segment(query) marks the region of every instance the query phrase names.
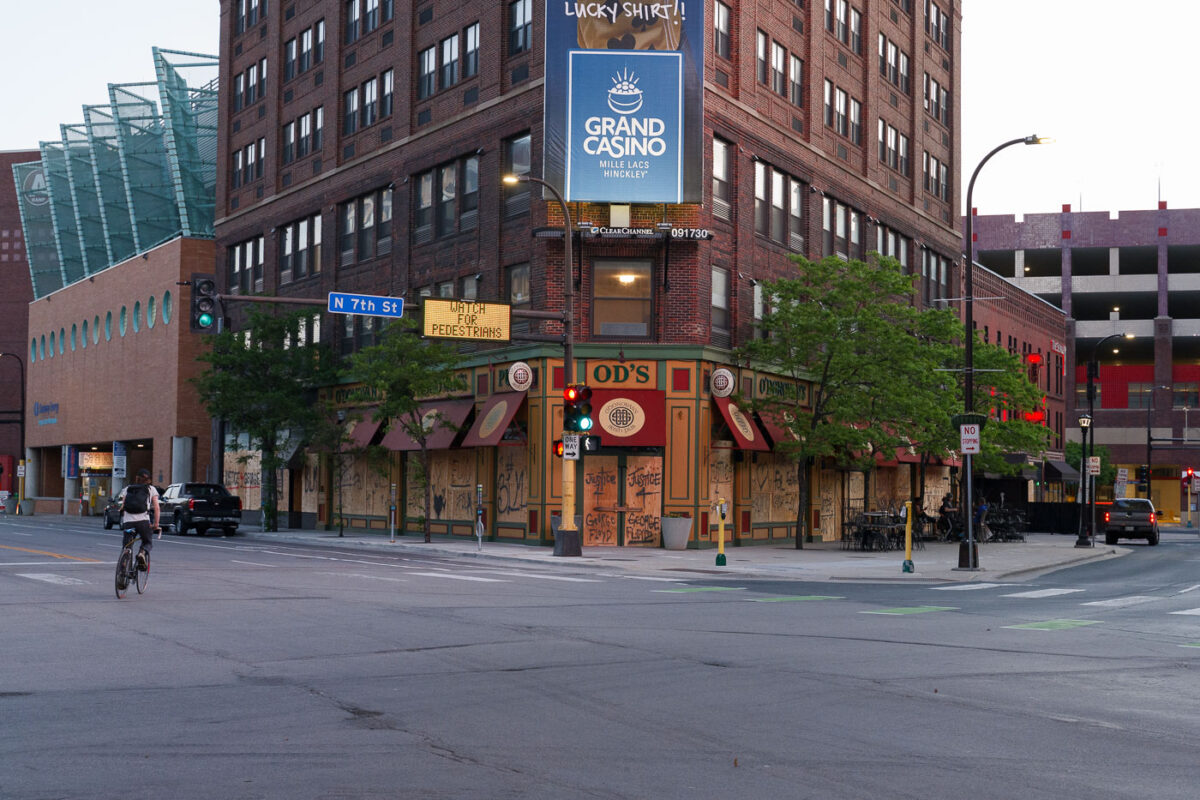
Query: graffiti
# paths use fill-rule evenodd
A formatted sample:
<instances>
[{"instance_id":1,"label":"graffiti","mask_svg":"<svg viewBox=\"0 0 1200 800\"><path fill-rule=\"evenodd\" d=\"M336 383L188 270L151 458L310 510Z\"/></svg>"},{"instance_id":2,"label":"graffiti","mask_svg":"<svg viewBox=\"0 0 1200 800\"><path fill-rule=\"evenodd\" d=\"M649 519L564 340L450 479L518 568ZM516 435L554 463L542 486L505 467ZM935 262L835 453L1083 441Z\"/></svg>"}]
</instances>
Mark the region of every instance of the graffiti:
<instances>
[{"instance_id":1,"label":"graffiti","mask_svg":"<svg viewBox=\"0 0 1200 800\"><path fill-rule=\"evenodd\" d=\"M661 517L656 513L638 513L630 512L625 514L624 539L626 545L654 544L658 542L661 531Z\"/></svg>"},{"instance_id":2,"label":"graffiti","mask_svg":"<svg viewBox=\"0 0 1200 800\"><path fill-rule=\"evenodd\" d=\"M592 497L599 499L604 495L607 489L616 485L617 479L616 471L611 471L603 466L598 469L593 471L585 472L584 481L586 486L592 487Z\"/></svg>"},{"instance_id":3,"label":"graffiti","mask_svg":"<svg viewBox=\"0 0 1200 800\"><path fill-rule=\"evenodd\" d=\"M527 475L524 450L517 448L503 448L502 451L510 451L499 459L496 481L496 514L506 521L520 521L527 508L527 500L526 483Z\"/></svg>"},{"instance_id":4,"label":"graffiti","mask_svg":"<svg viewBox=\"0 0 1200 800\"><path fill-rule=\"evenodd\" d=\"M626 477L627 496L626 502L631 504L629 495L643 499L648 496L661 494L662 478L661 465L656 469L652 466L640 465L628 469Z\"/></svg>"}]
</instances>

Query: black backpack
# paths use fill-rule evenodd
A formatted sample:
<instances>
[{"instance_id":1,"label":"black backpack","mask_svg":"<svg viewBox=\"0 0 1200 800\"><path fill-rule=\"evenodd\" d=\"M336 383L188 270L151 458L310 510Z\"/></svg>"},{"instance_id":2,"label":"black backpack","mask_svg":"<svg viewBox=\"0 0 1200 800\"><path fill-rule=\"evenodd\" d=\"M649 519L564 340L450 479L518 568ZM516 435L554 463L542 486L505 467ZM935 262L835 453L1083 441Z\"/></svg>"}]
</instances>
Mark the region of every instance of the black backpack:
<instances>
[{"instance_id":1,"label":"black backpack","mask_svg":"<svg viewBox=\"0 0 1200 800\"><path fill-rule=\"evenodd\" d=\"M148 512L150 496L149 491L149 486L145 484L131 484L126 489L122 508L124 512L132 514L139 514Z\"/></svg>"}]
</instances>

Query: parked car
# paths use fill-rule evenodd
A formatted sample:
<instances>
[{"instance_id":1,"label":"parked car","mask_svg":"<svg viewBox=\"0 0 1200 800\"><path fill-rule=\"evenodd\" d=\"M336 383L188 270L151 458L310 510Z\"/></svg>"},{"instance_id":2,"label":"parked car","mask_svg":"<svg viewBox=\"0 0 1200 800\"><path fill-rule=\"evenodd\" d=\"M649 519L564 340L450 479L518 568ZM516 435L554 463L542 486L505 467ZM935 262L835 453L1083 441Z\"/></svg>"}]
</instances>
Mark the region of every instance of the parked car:
<instances>
[{"instance_id":1,"label":"parked car","mask_svg":"<svg viewBox=\"0 0 1200 800\"><path fill-rule=\"evenodd\" d=\"M241 499L219 484L186 482L169 485L160 498L160 521L165 530L168 525L175 533L184 534L193 528L201 536L212 528L222 529L226 535L233 535L241 521Z\"/></svg>"},{"instance_id":2,"label":"parked car","mask_svg":"<svg viewBox=\"0 0 1200 800\"><path fill-rule=\"evenodd\" d=\"M1106 544L1114 545L1122 538L1130 538L1145 539L1149 545L1157 545L1159 541L1159 532L1157 515L1151 500L1144 498L1118 498L1104 511L1102 527Z\"/></svg>"}]
</instances>

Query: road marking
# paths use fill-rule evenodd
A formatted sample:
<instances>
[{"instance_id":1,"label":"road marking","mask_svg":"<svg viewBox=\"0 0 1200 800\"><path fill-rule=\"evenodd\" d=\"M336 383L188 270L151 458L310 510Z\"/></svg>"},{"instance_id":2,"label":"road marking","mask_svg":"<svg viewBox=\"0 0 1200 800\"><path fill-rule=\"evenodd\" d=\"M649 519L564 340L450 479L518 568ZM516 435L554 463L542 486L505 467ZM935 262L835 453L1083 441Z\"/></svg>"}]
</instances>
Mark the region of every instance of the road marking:
<instances>
[{"instance_id":1,"label":"road marking","mask_svg":"<svg viewBox=\"0 0 1200 800\"><path fill-rule=\"evenodd\" d=\"M688 593L711 592L737 591L744 590L746 587L682 587L680 588L661 590L652 590L656 593Z\"/></svg>"},{"instance_id":2,"label":"road marking","mask_svg":"<svg viewBox=\"0 0 1200 800\"><path fill-rule=\"evenodd\" d=\"M1113 608L1129 606L1152 601L1159 599L1157 596L1126 596L1100 601L1093 601L1080 604L1086 606L1113 607Z\"/></svg>"},{"instance_id":3,"label":"road marking","mask_svg":"<svg viewBox=\"0 0 1200 800\"><path fill-rule=\"evenodd\" d=\"M807 596L788 596L764 598L746 598L752 602L761 602L765 603L772 602L792 602L815 601L841 599L845 598L842 596L805 595Z\"/></svg>"},{"instance_id":4,"label":"road marking","mask_svg":"<svg viewBox=\"0 0 1200 800\"><path fill-rule=\"evenodd\" d=\"M881 610L859 612L866 614L889 615L906 615L919 614L942 611L958 610L954 607L928 606L919 606L915 607L903 607Z\"/></svg>"},{"instance_id":5,"label":"road marking","mask_svg":"<svg viewBox=\"0 0 1200 800\"><path fill-rule=\"evenodd\" d=\"M407 579L383 576L377 576L360 573L350 573L350 574L326 571L314 573L320 575L333 576L341 578L360 578L374 580L378 580L390 582L408 582Z\"/></svg>"},{"instance_id":6,"label":"road marking","mask_svg":"<svg viewBox=\"0 0 1200 800\"><path fill-rule=\"evenodd\" d=\"M584 578L553 575L539 573L515 571L495 570L475 570L489 574L495 574L527 578L567 582L586 582L595 583L604 582L601 580Z\"/></svg>"},{"instance_id":7,"label":"road marking","mask_svg":"<svg viewBox=\"0 0 1200 800\"><path fill-rule=\"evenodd\" d=\"M675 583L684 583L686 579L676 578L671 578L647 576L638 576L618 574L608 574L607 577L618 577L626 579L658 582Z\"/></svg>"},{"instance_id":8,"label":"road marking","mask_svg":"<svg viewBox=\"0 0 1200 800\"><path fill-rule=\"evenodd\" d=\"M88 565L99 564L103 565L110 563L96 560L90 560L85 562L44 561L0 562L0 567L11 567L9 566L21 567L50 565L54 565L59 567Z\"/></svg>"},{"instance_id":9,"label":"road marking","mask_svg":"<svg viewBox=\"0 0 1200 800\"><path fill-rule=\"evenodd\" d=\"M1179 645L1181 647L1196 648L1200 648L1200 642L1195 642L1193 643L1187 643Z\"/></svg>"},{"instance_id":10,"label":"road marking","mask_svg":"<svg viewBox=\"0 0 1200 800\"><path fill-rule=\"evenodd\" d=\"M446 573L432 572L411 572L406 574L430 577L479 582L510 582L505 580L462 575Z\"/></svg>"},{"instance_id":11,"label":"road marking","mask_svg":"<svg viewBox=\"0 0 1200 800\"><path fill-rule=\"evenodd\" d=\"M1175 615L1189 615L1200 616L1200 608L1196 608L1192 609L1170 612L1168 613Z\"/></svg>"},{"instance_id":12,"label":"road marking","mask_svg":"<svg viewBox=\"0 0 1200 800\"><path fill-rule=\"evenodd\" d=\"M1176 594L1182 594L1191 592L1200 589L1200 584L1196 584L1180 591Z\"/></svg>"},{"instance_id":13,"label":"road marking","mask_svg":"<svg viewBox=\"0 0 1200 800\"><path fill-rule=\"evenodd\" d=\"M59 585L79 585L89 583L86 581L71 577L61 575L45 573L17 573L18 576L30 579L37 580Z\"/></svg>"},{"instance_id":14,"label":"road marking","mask_svg":"<svg viewBox=\"0 0 1200 800\"><path fill-rule=\"evenodd\" d=\"M1006 626L1002 627L1013 629L1036 630L1061 630L1097 624L1101 622L1097 620L1087 620L1057 619L1040 622L1035 622Z\"/></svg>"},{"instance_id":15,"label":"road marking","mask_svg":"<svg viewBox=\"0 0 1200 800\"><path fill-rule=\"evenodd\" d=\"M1085 591L1082 589L1066 589L1060 588L1058 589L1047 589L1001 595L1005 597L1030 598L1043 598Z\"/></svg>"},{"instance_id":16,"label":"road marking","mask_svg":"<svg viewBox=\"0 0 1200 800\"><path fill-rule=\"evenodd\" d=\"M20 547L5 545L0 545L0 549L10 550L39 555L48 556L52 558L73 561L97 563L97 559L78 557L57 553Z\"/></svg>"},{"instance_id":17,"label":"road marking","mask_svg":"<svg viewBox=\"0 0 1200 800\"><path fill-rule=\"evenodd\" d=\"M946 591L968 591L986 589L1015 585L1006 583L972 583L968 584L962 584L947 586L932 587L933 590Z\"/></svg>"},{"instance_id":18,"label":"road marking","mask_svg":"<svg viewBox=\"0 0 1200 800\"><path fill-rule=\"evenodd\" d=\"M252 562L236 560L230 560L234 563L263 567L268 567L273 568L277 566L273 564L265 564L256 562Z\"/></svg>"}]
</instances>

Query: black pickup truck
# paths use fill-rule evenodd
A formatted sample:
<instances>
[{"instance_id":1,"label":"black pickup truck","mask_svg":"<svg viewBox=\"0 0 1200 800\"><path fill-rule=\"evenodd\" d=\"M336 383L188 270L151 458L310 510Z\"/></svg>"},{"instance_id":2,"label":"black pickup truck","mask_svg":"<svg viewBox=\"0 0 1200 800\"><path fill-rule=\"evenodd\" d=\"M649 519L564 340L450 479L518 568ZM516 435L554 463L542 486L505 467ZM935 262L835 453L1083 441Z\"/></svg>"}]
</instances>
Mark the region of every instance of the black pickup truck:
<instances>
[{"instance_id":1,"label":"black pickup truck","mask_svg":"<svg viewBox=\"0 0 1200 800\"><path fill-rule=\"evenodd\" d=\"M160 498L160 519L164 529L169 525L175 533L183 534L194 528L201 536L211 528L221 528L227 536L234 534L241 521L241 498L231 494L224 486L218 484L185 482L169 485Z\"/></svg>"}]
</instances>

